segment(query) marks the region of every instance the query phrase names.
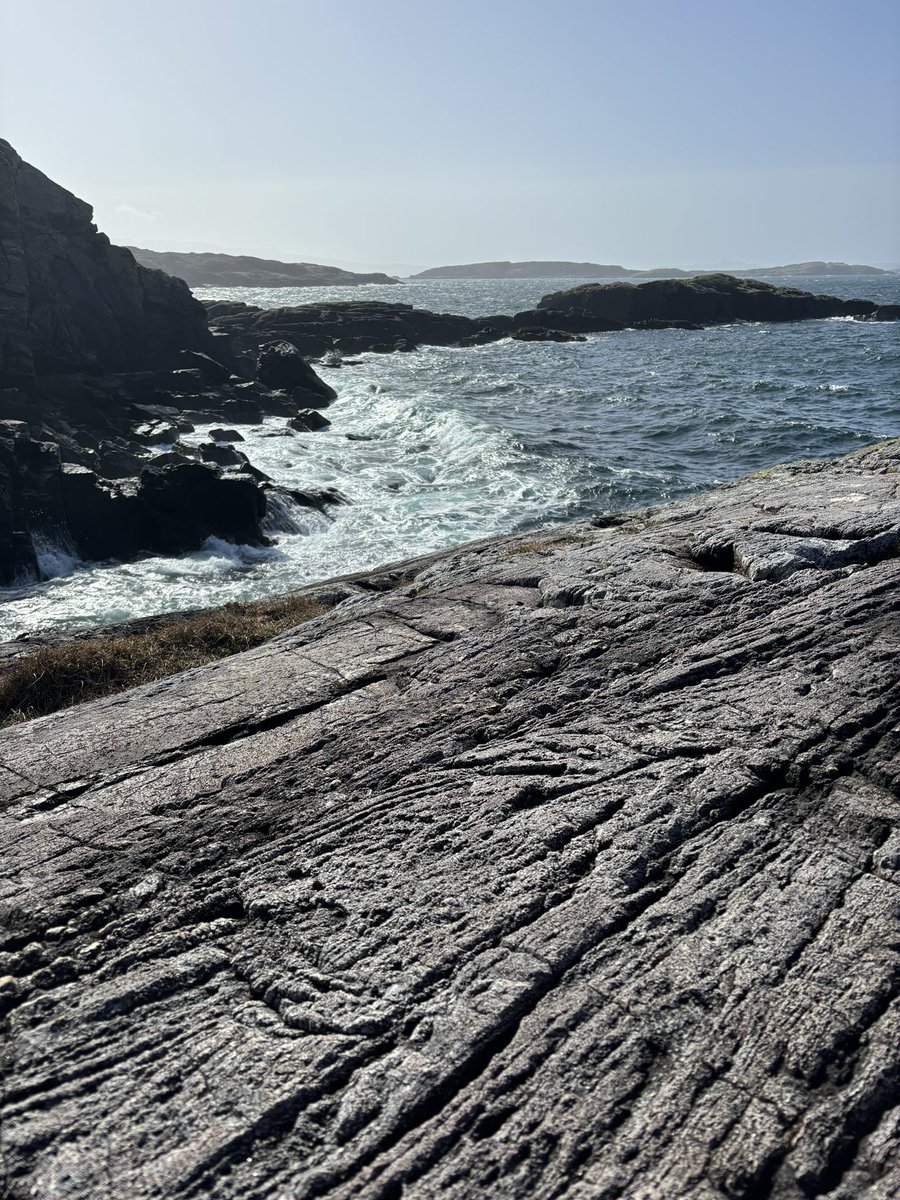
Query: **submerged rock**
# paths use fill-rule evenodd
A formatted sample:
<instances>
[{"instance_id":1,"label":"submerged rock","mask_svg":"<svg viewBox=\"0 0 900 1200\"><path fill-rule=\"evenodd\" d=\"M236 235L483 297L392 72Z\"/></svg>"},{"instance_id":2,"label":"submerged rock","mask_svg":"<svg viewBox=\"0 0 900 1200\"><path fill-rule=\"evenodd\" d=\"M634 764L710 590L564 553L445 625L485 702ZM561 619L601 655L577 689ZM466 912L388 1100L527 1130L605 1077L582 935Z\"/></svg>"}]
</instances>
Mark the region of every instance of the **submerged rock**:
<instances>
[{"instance_id":1,"label":"submerged rock","mask_svg":"<svg viewBox=\"0 0 900 1200\"><path fill-rule=\"evenodd\" d=\"M331 422L319 412L313 409L302 410L296 416L289 419L287 423L290 428L302 432L315 431L330 427Z\"/></svg>"},{"instance_id":2,"label":"submerged rock","mask_svg":"<svg viewBox=\"0 0 900 1200\"><path fill-rule=\"evenodd\" d=\"M11 1194L106 1197L213 1196L220 1200L272 1197L654 1197L731 1200L890 1197L899 1190L897 1129L900 701L900 445L893 442L832 463L796 463L672 505L477 543L330 584L341 603L330 613L247 653L0 733L2 966L6 1071L2 1111L5 1183Z\"/></svg>"},{"instance_id":3,"label":"submerged rock","mask_svg":"<svg viewBox=\"0 0 900 1200\"><path fill-rule=\"evenodd\" d=\"M587 340L584 335L570 332L564 330L539 326L526 326L515 329L510 335L512 339L527 342L583 342Z\"/></svg>"}]
</instances>

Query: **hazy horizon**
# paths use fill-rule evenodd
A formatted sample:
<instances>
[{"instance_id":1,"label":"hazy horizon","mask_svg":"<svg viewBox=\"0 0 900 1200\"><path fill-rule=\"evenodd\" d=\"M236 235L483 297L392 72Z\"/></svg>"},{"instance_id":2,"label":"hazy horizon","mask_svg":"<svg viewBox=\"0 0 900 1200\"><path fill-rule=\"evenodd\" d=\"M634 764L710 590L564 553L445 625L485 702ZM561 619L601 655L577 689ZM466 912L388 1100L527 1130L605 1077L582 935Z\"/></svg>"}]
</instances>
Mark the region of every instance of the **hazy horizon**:
<instances>
[{"instance_id":1,"label":"hazy horizon","mask_svg":"<svg viewBox=\"0 0 900 1200\"><path fill-rule=\"evenodd\" d=\"M0 0L0 35L10 48L0 86L1 131L28 162L94 205L97 224L117 243L179 251L204 249L402 274L453 263L550 259L622 264L627 267L746 268L821 259L895 267L900 260L900 10L883 0L863 0L854 7L823 0L727 8L702 0L675 6L656 0L629 5L574 0L554 12L534 2L459 0L450 10L388 0L376 7L361 0L261 0L252 11L229 0L160 0L151 8L124 8L115 0L33 0L26 6Z\"/></svg>"}]
</instances>

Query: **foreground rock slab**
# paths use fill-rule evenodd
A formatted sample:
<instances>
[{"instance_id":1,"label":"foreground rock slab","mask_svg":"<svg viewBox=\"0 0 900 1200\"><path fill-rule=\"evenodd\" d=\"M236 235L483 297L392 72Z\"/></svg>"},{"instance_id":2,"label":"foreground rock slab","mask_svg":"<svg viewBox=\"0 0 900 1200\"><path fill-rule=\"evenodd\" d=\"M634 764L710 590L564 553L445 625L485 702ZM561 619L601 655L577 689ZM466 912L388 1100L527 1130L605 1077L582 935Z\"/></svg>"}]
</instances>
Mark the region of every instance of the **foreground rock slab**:
<instances>
[{"instance_id":1,"label":"foreground rock slab","mask_svg":"<svg viewBox=\"0 0 900 1200\"><path fill-rule=\"evenodd\" d=\"M330 585L333 611L247 654L4 732L0 740L5 1088L0 1138L8 1197L486 1197L894 1197L900 1190L900 1011L898 1007L900 592L900 443L890 443L833 464L799 463L663 508L486 542Z\"/></svg>"}]
</instances>

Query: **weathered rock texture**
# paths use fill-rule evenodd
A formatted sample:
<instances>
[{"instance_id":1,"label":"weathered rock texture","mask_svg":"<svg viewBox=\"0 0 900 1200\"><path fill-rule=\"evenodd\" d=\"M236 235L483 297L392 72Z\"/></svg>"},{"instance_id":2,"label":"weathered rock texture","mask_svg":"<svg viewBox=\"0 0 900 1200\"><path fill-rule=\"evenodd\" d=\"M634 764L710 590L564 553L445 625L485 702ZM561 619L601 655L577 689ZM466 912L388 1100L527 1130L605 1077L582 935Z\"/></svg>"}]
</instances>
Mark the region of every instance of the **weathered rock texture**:
<instances>
[{"instance_id":1,"label":"weathered rock texture","mask_svg":"<svg viewBox=\"0 0 900 1200\"><path fill-rule=\"evenodd\" d=\"M0 734L4 792L1 994L7 1010L2 1147L7 1197L436 1198L765 1197L887 1200L900 1192L900 1010L898 1006L900 587L900 444L892 443L832 465L799 463L666 508L478 544L324 588L336 609L253 652Z\"/></svg>"}]
</instances>

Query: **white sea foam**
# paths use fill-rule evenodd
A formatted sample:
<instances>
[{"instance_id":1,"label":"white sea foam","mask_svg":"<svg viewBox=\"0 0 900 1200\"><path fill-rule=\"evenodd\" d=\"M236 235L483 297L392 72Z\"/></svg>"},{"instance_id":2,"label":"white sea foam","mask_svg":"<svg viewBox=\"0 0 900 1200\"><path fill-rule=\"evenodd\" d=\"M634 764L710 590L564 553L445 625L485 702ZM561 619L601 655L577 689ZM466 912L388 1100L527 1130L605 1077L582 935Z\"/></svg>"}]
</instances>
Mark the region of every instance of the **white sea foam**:
<instances>
[{"instance_id":1,"label":"white sea foam","mask_svg":"<svg viewBox=\"0 0 900 1200\"><path fill-rule=\"evenodd\" d=\"M336 487L350 501L323 514L272 497L267 529L278 542L272 547L240 547L212 538L195 554L116 565L81 565L59 547L46 550L46 564L59 575L45 584L5 591L0 609L0 638L28 629L115 620L282 592L312 581L483 537L628 505L652 503L792 457L833 456L877 437L900 435L900 360L895 327L889 323L817 321L768 326L745 325L686 332L599 334L580 344L500 342L472 349L426 348L412 354L363 354L356 365L320 369L340 395L328 411L331 428L314 433L287 432L282 418L243 428L245 454L279 484L304 492ZM281 305L330 298L373 298L412 302L437 310L477 313L521 310L565 281L435 282L337 293L274 291L268 301ZM879 299L890 301L900 282L878 279ZM184 441L208 440L208 426L182 437ZM239 290L237 298L261 302L253 291Z\"/></svg>"},{"instance_id":2,"label":"white sea foam","mask_svg":"<svg viewBox=\"0 0 900 1200\"><path fill-rule=\"evenodd\" d=\"M68 576L83 565L74 547L63 538L53 541L38 534L32 541L39 572L42 579Z\"/></svg>"}]
</instances>

